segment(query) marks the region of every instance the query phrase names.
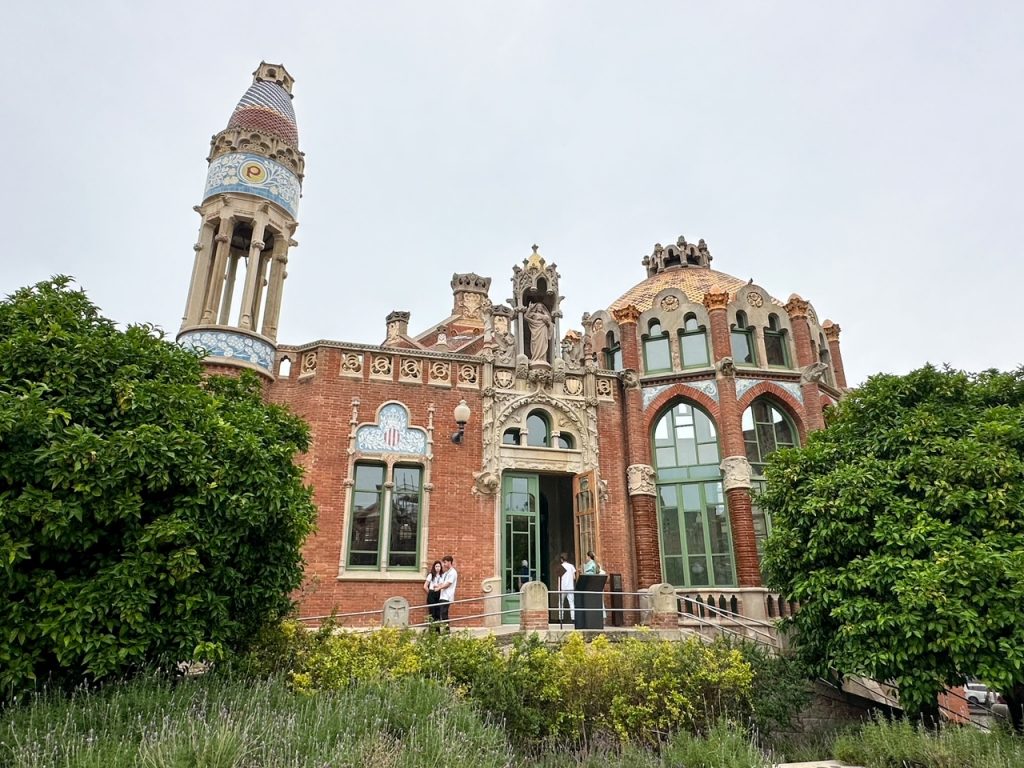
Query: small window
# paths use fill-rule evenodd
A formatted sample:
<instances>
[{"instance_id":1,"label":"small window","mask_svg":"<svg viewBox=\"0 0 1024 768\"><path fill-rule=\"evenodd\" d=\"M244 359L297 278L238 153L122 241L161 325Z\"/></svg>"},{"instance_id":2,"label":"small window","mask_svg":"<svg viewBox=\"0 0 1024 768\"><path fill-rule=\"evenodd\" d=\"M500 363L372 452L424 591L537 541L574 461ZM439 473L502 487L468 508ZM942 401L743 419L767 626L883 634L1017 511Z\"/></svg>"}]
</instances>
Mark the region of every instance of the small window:
<instances>
[{"instance_id":1,"label":"small window","mask_svg":"<svg viewBox=\"0 0 1024 768\"><path fill-rule=\"evenodd\" d=\"M562 433L557 438L557 447L564 450L569 450L575 447L574 437L570 434Z\"/></svg>"},{"instance_id":2,"label":"small window","mask_svg":"<svg viewBox=\"0 0 1024 768\"><path fill-rule=\"evenodd\" d=\"M550 447L550 425L547 417L542 411L532 411L527 418L527 445L534 447Z\"/></svg>"},{"instance_id":3,"label":"small window","mask_svg":"<svg viewBox=\"0 0 1024 768\"><path fill-rule=\"evenodd\" d=\"M680 349L683 368L707 367L710 363L706 331L704 327L699 325L695 315L691 313L684 318L684 326L680 333Z\"/></svg>"},{"instance_id":4,"label":"small window","mask_svg":"<svg viewBox=\"0 0 1024 768\"><path fill-rule=\"evenodd\" d=\"M746 313L742 311L736 311L736 322L731 331L731 345L734 364L739 365L757 365L752 328L748 326Z\"/></svg>"},{"instance_id":5,"label":"small window","mask_svg":"<svg viewBox=\"0 0 1024 768\"><path fill-rule=\"evenodd\" d=\"M278 377L286 379L290 377L291 369L291 360L288 356L284 356L280 361L278 371Z\"/></svg>"},{"instance_id":6,"label":"small window","mask_svg":"<svg viewBox=\"0 0 1024 768\"><path fill-rule=\"evenodd\" d=\"M606 369L618 371L623 369L621 345L615 337L614 332L609 331L606 336L606 345L603 350L604 360L604 365Z\"/></svg>"},{"instance_id":7,"label":"small window","mask_svg":"<svg viewBox=\"0 0 1024 768\"><path fill-rule=\"evenodd\" d=\"M769 366L791 367L786 331L782 329L777 315L770 313L768 326L764 331L766 361Z\"/></svg>"},{"instance_id":8,"label":"small window","mask_svg":"<svg viewBox=\"0 0 1024 768\"><path fill-rule=\"evenodd\" d=\"M504 431L502 438L502 443L505 445L513 445L517 446L520 445L521 433L520 429L516 428L511 428Z\"/></svg>"},{"instance_id":9,"label":"small window","mask_svg":"<svg viewBox=\"0 0 1024 768\"><path fill-rule=\"evenodd\" d=\"M668 332L663 332L658 320L651 320L648 329L648 333L643 336L643 346L645 371L649 373L653 372L670 371L672 367Z\"/></svg>"}]
</instances>

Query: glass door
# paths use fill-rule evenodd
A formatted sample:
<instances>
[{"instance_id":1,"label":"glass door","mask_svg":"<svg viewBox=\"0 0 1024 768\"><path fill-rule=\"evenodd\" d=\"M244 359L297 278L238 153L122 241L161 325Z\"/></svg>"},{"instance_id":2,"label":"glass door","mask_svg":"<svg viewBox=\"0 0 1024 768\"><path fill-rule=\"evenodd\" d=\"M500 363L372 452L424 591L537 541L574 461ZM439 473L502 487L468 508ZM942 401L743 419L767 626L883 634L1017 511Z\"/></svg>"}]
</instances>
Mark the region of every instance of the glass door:
<instances>
[{"instance_id":1,"label":"glass door","mask_svg":"<svg viewBox=\"0 0 1024 768\"><path fill-rule=\"evenodd\" d=\"M515 612L520 606L519 590L525 582L540 579L540 527L538 477L534 475L525 475L505 473L502 483L502 611L502 623L519 623L519 615Z\"/></svg>"}]
</instances>

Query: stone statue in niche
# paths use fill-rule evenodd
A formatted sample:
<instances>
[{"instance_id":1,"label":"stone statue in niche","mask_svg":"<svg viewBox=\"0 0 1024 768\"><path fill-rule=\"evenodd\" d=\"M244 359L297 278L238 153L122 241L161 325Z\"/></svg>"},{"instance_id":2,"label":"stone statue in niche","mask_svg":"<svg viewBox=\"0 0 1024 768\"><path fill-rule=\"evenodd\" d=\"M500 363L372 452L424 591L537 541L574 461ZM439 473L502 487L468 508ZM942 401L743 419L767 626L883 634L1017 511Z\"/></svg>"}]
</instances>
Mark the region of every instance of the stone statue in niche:
<instances>
[{"instance_id":1,"label":"stone statue in niche","mask_svg":"<svg viewBox=\"0 0 1024 768\"><path fill-rule=\"evenodd\" d=\"M535 302L526 310L525 319L530 331L530 348L529 353L531 363L541 363L546 362L552 333L553 322L551 313L543 303Z\"/></svg>"}]
</instances>

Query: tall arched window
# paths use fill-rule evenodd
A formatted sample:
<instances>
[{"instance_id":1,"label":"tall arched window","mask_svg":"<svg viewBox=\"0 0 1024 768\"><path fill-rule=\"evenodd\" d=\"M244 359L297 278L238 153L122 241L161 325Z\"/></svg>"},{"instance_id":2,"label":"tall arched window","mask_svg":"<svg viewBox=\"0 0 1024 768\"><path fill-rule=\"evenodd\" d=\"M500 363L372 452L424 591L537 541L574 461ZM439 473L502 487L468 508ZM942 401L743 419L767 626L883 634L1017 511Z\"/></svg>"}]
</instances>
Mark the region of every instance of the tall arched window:
<instances>
[{"instance_id":1,"label":"tall arched window","mask_svg":"<svg viewBox=\"0 0 1024 768\"><path fill-rule=\"evenodd\" d=\"M755 534L759 556L763 555L764 542L771 530L771 520L757 504L756 494L764 490L763 469L769 455L778 449L799 446L798 432L787 414L767 398L762 397L755 400L743 414L742 425L747 458L751 465L753 501L752 510Z\"/></svg>"},{"instance_id":2,"label":"tall arched window","mask_svg":"<svg viewBox=\"0 0 1024 768\"><path fill-rule=\"evenodd\" d=\"M685 316L683 327L680 331L680 349L683 368L706 367L710 365L706 331L704 327L699 325L696 316L692 312Z\"/></svg>"},{"instance_id":3,"label":"tall arched window","mask_svg":"<svg viewBox=\"0 0 1024 768\"><path fill-rule=\"evenodd\" d=\"M609 331L606 336L606 345L603 350L605 368L611 370L618 371L623 369L623 364L621 346L619 342L616 338L614 332Z\"/></svg>"},{"instance_id":4,"label":"tall arched window","mask_svg":"<svg viewBox=\"0 0 1024 768\"><path fill-rule=\"evenodd\" d=\"M655 372L670 371L672 366L668 331L663 331L659 320L651 320L648 326L648 332L642 336L643 344L644 364L645 372L651 373Z\"/></svg>"},{"instance_id":5,"label":"tall arched window","mask_svg":"<svg viewBox=\"0 0 1024 768\"><path fill-rule=\"evenodd\" d=\"M736 365L753 365L757 363L752 329L749 325L745 311L736 311L736 321L731 328L731 344L733 360Z\"/></svg>"},{"instance_id":6,"label":"tall arched window","mask_svg":"<svg viewBox=\"0 0 1024 768\"><path fill-rule=\"evenodd\" d=\"M654 426L653 439L663 579L676 586L735 586L735 581L730 526L721 479L720 454L715 426L705 412L682 402L666 412Z\"/></svg>"},{"instance_id":7,"label":"tall arched window","mask_svg":"<svg viewBox=\"0 0 1024 768\"><path fill-rule=\"evenodd\" d=\"M550 435L551 431L549 419L542 411L533 411L528 415L526 425L528 434L527 439L527 445L533 447L551 447Z\"/></svg>"},{"instance_id":8,"label":"tall arched window","mask_svg":"<svg viewBox=\"0 0 1024 768\"><path fill-rule=\"evenodd\" d=\"M764 330L764 337L766 361L769 366L791 367L786 330L781 328L778 316L773 313L768 316L769 324Z\"/></svg>"}]
</instances>

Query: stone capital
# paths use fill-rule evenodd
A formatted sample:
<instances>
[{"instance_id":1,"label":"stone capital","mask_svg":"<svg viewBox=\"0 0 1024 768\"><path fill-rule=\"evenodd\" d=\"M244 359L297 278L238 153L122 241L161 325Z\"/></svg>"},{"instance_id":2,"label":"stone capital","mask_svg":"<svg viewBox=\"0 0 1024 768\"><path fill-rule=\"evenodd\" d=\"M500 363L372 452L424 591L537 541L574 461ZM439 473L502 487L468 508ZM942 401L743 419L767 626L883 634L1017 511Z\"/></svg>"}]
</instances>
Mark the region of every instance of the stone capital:
<instances>
[{"instance_id":1,"label":"stone capital","mask_svg":"<svg viewBox=\"0 0 1024 768\"><path fill-rule=\"evenodd\" d=\"M727 307L729 303L729 292L718 292L712 291L704 294L703 303L706 308L709 312L720 310L724 311Z\"/></svg>"},{"instance_id":2,"label":"stone capital","mask_svg":"<svg viewBox=\"0 0 1024 768\"><path fill-rule=\"evenodd\" d=\"M788 303L784 307L791 319L804 318L808 318L810 303L796 294L790 296Z\"/></svg>"},{"instance_id":3,"label":"stone capital","mask_svg":"<svg viewBox=\"0 0 1024 768\"><path fill-rule=\"evenodd\" d=\"M730 456L723 459L720 465L723 475L723 490L728 491L734 488L751 489L751 465L745 456Z\"/></svg>"},{"instance_id":4,"label":"stone capital","mask_svg":"<svg viewBox=\"0 0 1024 768\"><path fill-rule=\"evenodd\" d=\"M627 368L619 372L619 377L623 383L624 389L640 389L640 380L638 372L635 369Z\"/></svg>"},{"instance_id":5,"label":"stone capital","mask_svg":"<svg viewBox=\"0 0 1024 768\"><path fill-rule=\"evenodd\" d=\"M831 322L830 320L827 320L822 326L822 330L826 339L830 342L839 340L841 329L839 325Z\"/></svg>"},{"instance_id":6,"label":"stone capital","mask_svg":"<svg viewBox=\"0 0 1024 768\"><path fill-rule=\"evenodd\" d=\"M655 480L656 476L655 470L650 465L640 464L635 464L627 467L627 491L629 496L645 495L648 496L656 496Z\"/></svg>"},{"instance_id":7,"label":"stone capital","mask_svg":"<svg viewBox=\"0 0 1024 768\"><path fill-rule=\"evenodd\" d=\"M638 308L631 304L615 310L612 313L613 318L617 324L621 325L628 324L636 324L641 314Z\"/></svg>"},{"instance_id":8,"label":"stone capital","mask_svg":"<svg viewBox=\"0 0 1024 768\"><path fill-rule=\"evenodd\" d=\"M823 379L829 367L824 363L813 363L805 367L801 371L801 384L820 383Z\"/></svg>"}]
</instances>

